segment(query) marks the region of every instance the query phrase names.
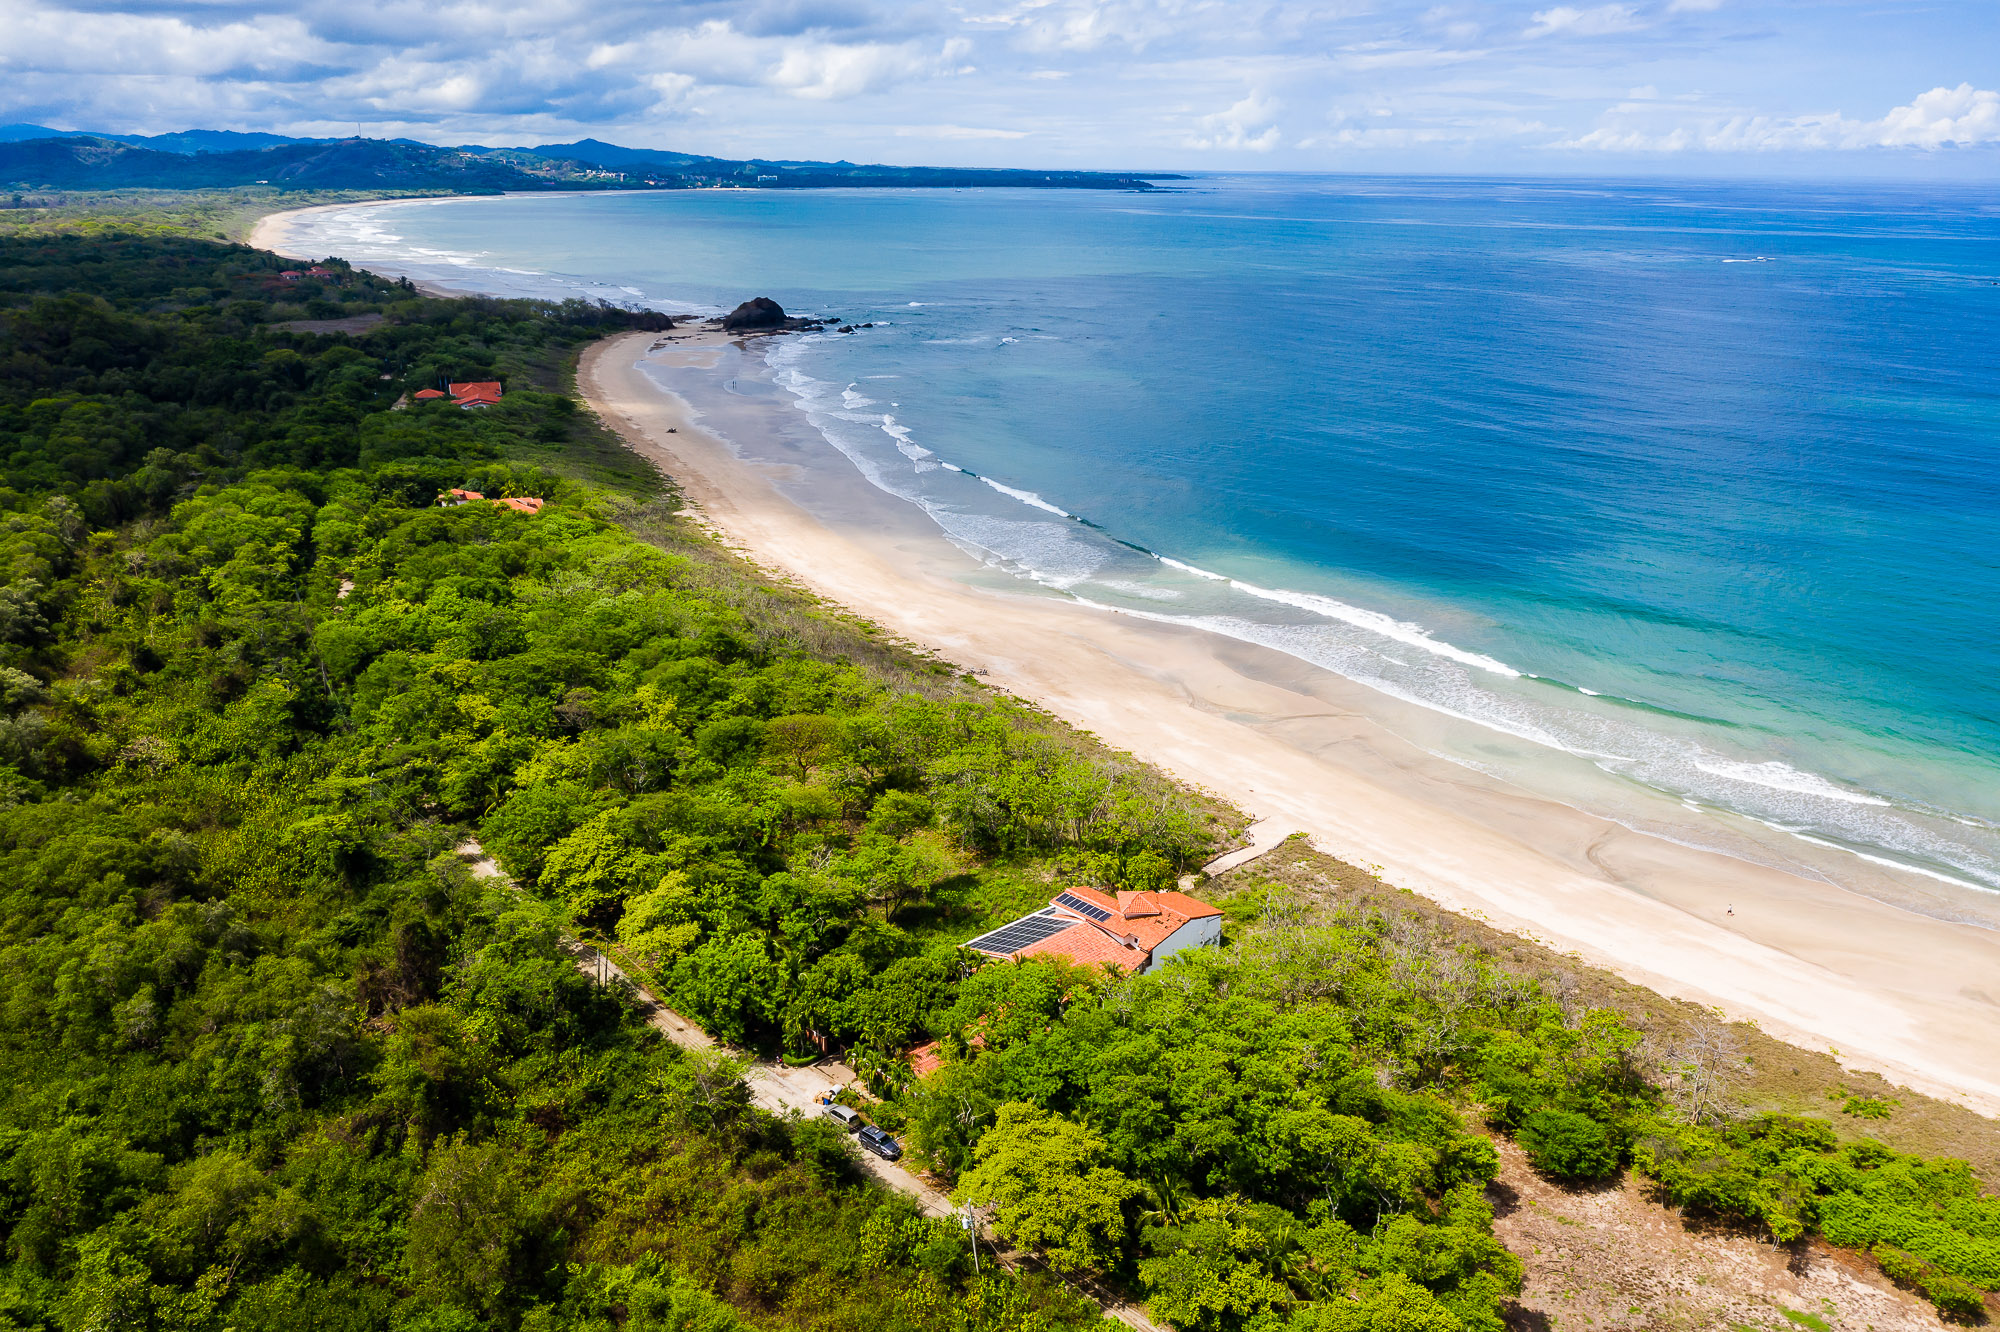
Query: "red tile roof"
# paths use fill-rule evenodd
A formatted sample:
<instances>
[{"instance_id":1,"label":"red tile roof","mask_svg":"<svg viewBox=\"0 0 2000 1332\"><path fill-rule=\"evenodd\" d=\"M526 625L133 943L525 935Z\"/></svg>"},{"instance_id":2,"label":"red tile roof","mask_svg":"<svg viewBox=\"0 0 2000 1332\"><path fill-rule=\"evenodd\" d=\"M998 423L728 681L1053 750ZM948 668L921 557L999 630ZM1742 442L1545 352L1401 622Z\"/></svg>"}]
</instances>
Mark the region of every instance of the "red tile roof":
<instances>
[{"instance_id":1,"label":"red tile roof","mask_svg":"<svg viewBox=\"0 0 2000 1332\"><path fill-rule=\"evenodd\" d=\"M940 1050L940 1042L935 1040L911 1050L907 1058L913 1077L920 1079L928 1076L942 1067L942 1056Z\"/></svg>"},{"instance_id":2,"label":"red tile roof","mask_svg":"<svg viewBox=\"0 0 2000 1332\"><path fill-rule=\"evenodd\" d=\"M532 515L540 512L545 503L542 499L533 497L496 498L495 503L514 510Z\"/></svg>"},{"instance_id":3,"label":"red tile roof","mask_svg":"<svg viewBox=\"0 0 2000 1332\"><path fill-rule=\"evenodd\" d=\"M1060 897L1050 903L1059 918L1075 922L1065 930L1010 954L1013 960L1045 955L1067 956L1084 965L1114 965L1136 972L1150 963L1153 950L1194 920L1220 916L1222 912L1215 906L1177 892L1121 892L1115 897L1089 887L1079 886L1065 890L1068 896L1106 912L1106 919L1096 920L1061 904Z\"/></svg>"},{"instance_id":4,"label":"red tile roof","mask_svg":"<svg viewBox=\"0 0 2000 1332\"><path fill-rule=\"evenodd\" d=\"M461 405L477 402L490 403L499 401L503 395L503 388L501 383L494 381L456 382L449 384L450 395Z\"/></svg>"},{"instance_id":5,"label":"red tile roof","mask_svg":"<svg viewBox=\"0 0 2000 1332\"><path fill-rule=\"evenodd\" d=\"M413 397L419 400L439 399L447 396L442 391L431 389L416 391Z\"/></svg>"},{"instance_id":6,"label":"red tile roof","mask_svg":"<svg viewBox=\"0 0 2000 1332\"><path fill-rule=\"evenodd\" d=\"M1138 972L1150 959L1150 950L1131 950L1096 926L1080 923L1055 935L1020 949L1013 956L1016 961L1043 955L1065 957L1083 966L1115 966L1128 972Z\"/></svg>"}]
</instances>

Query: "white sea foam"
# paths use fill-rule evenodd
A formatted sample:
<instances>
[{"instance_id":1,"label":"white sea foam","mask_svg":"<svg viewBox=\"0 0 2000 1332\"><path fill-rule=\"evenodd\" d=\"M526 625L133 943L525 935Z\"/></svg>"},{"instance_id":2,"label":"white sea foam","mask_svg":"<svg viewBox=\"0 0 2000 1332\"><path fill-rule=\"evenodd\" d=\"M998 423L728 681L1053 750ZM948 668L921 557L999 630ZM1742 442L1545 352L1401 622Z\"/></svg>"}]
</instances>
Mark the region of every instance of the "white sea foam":
<instances>
[{"instance_id":1,"label":"white sea foam","mask_svg":"<svg viewBox=\"0 0 2000 1332\"><path fill-rule=\"evenodd\" d=\"M1692 766L1710 775L1780 791L1829 799L1859 805L1888 807L1892 802L1875 796L1848 790L1814 774L1796 769L1781 761L1773 760L1760 763L1735 762L1719 760L1696 760Z\"/></svg>"},{"instance_id":2,"label":"white sea foam","mask_svg":"<svg viewBox=\"0 0 2000 1332\"><path fill-rule=\"evenodd\" d=\"M1002 566L1040 584L1065 591L1090 578L1104 566L1106 554L1075 539L1071 526L1044 521L1007 519L992 515L961 511L943 512L930 510L954 536L974 544Z\"/></svg>"},{"instance_id":3,"label":"white sea foam","mask_svg":"<svg viewBox=\"0 0 2000 1332\"><path fill-rule=\"evenodd\" d=\"M982 482L993 489L1032 507L1069 519L1075 516L1048 502L1033 492L1011 487L985 476L979 476Z\"/></svg>"},{"instance_id":4,"label":"white sea foam","mask_svg":"<svg viewBox=\"0 0 2000 1332\"><path fill-rule=\"evenodd\" d=\"M1989 893L2000 891L1992 885L1979 883L1949 875L1915 864L1876 855L1794 830L1793 835L1806 842L1845 852L1865 861L1893 869L1917 874L1957 886Z\"/></svg>"},{"instance_id":5,"label":"white sea foam","mask_svg":"<svg viewBox=\"0 0 2000 1332\"><path fill-rule=\"evenodd\" d=\"M1230 579L1231 586L1252 596L1275 603L1288 605L1341 621L1401 643L1501 676L1518 679L1520 671L1489 656L1464 650L1435 638L1422 627L1320 595L1259 587L1239 579Z\"/></svg>"},{"instance_id":6,"label":"white sea foam","mask_svg":"<svg viewBox=\"0 0 2000 1332\"><path fill-rule=\"evenodd\" d=\"M1220 582L1230 581L1226 575L1214 572L1164 556L1154 556L1162 564L1205 579Z\"/></svg>"},{"instance_id":7,"label":"white sea foam","mask_svg":"<svg viewBox=\"0 0 2000 1332\"><path fill-rule=\"evenodd\" d=\"M932 459L936 456L933 451L915 443L911 438L908 428L897 423L894 417L886 414L880 418L880 429L894 440L897 448L905 456L915 461L922 462Z\"/></svg>"},{"instance_id":8,"label":"white sea foam","mask_svg":"<svg viewBox=\"0 0 2000 1332\"><path fill-rule=\"evenodd\" d=\"M1175 601L1183 599L1184 594L1175 589L1150 585L1128 579L1103 579L1103 585L1117 591L1146 600L1155 601Z\"/></svg>"}]
</instances>

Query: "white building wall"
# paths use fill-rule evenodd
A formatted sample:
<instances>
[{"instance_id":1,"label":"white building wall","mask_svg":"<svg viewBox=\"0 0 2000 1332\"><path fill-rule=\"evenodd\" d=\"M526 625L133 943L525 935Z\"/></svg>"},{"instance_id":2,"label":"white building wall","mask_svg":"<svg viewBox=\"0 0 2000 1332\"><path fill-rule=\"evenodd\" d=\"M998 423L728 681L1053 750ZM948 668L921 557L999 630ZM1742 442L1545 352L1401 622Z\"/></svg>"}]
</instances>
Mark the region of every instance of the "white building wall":
<instances>
[{"instance_id":1,"label":"white building wall","mask_svg":"<svg viewBox=\"0 0 2000 1332\"><path fill-rule=\"evenodd\" d=\"M1209 946L1219 944L1222 932L1222 916L1213 916L1190 921L1163 940L1153 951L1151 960L1145 970L1150 971L1159 967L1174 953L1190 947Z\"/></svg>"}]
</instances>

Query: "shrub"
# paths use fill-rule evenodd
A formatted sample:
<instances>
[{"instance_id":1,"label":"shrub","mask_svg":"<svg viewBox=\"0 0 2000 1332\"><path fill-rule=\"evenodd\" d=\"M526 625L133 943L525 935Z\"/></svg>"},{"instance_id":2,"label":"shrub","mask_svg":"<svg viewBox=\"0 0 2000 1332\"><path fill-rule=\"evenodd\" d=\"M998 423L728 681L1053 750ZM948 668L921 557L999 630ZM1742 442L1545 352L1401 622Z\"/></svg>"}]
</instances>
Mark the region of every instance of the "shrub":
<instances>
[{"instance_id":1,"label":"shrub","mask_svg":"<svg viewBox=\"0 0 2000 1332\"><path fill-rule=\"evenodd\" d=\"M1983 1316L1985 1304L1983 1294L1977 1287L1933 1266L1911 1253L1887 1244L1876 1244L1872 1252L1883 1272L1898 1284L1919 1290L1942 1312L1954 1318L1971 1321Z\"/></svg>"},{"instance_id":2,"label":"shrub","mask_svg":"<svg viewBox=\"0 0 2000 1332\"><path fill-rule=\"evenodd\" d=\"M1517 1137L1536 1169L1559 1179L1578 1180L1601 1178L1618 1169L1622 1152L1606 1128L1586 1115L1566 1111L1544 1110L1529 1116Z\"/></svg>"}]
</instances>

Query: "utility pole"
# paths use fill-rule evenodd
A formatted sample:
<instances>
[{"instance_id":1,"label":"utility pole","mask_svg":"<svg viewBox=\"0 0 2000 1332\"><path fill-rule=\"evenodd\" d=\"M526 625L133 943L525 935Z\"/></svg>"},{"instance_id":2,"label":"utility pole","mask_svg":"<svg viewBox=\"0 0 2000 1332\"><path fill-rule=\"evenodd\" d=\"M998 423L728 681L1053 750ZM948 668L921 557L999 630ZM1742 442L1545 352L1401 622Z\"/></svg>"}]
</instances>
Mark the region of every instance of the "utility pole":
<instances>
[{"instance_id":1,"label":"utility pole","mask_svg":"<svg viewBox=\"0 0 2000 1332\"><path fill-rule=\"evenodd\" d=\"M960 1218L961 1227L967 1231L971 1245L976 1277L979 1273L979 1262L977 1250L977 1228L973 1204L969 1200L965 1205Z\"/></svg>"}]
</instances>

